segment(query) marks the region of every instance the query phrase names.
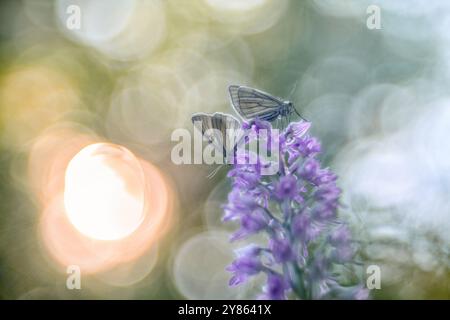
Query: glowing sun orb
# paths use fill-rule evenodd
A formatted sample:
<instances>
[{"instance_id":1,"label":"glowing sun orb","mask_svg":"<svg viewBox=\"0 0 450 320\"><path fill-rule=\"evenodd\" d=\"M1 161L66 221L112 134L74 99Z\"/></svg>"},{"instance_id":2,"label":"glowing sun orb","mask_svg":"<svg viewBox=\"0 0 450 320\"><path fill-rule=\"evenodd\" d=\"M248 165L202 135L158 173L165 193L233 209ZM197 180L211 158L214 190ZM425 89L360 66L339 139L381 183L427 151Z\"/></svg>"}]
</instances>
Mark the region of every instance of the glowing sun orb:
<instances>
[{"instance_id":1,"label":"glowing sun orb","mask_svg":"<svg viewBox=\"0 0 450 320\"><path fill-rule=\"evenodd\" d=\"M137 158L128 150L121 146L108 143L97 143L86 146L72 158L67 167L65 174L64 203L66 213L72 225L81 233L91 238L101 240L118 240L131 234L139 227L144 218L145 183L143 170Z\"/></svg>"}]
</instances>

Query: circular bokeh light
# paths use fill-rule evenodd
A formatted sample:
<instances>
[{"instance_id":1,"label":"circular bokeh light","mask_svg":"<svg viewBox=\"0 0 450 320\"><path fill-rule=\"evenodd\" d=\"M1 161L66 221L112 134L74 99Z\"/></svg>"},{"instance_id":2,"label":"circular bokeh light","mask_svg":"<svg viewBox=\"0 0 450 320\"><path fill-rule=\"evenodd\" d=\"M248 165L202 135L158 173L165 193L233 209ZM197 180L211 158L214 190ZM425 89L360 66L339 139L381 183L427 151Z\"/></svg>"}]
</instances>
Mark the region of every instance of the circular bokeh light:
<instances>
[{"instance_id":1,"label":"circular bokeh light","mask_svg":"<svg viewBox=\"0 0 450 320\"><path fill-rule=\"evenodd\" d=\"M142 169L138 161L130 151L123 147L107 143L95 143L84 148L72 158L67 167L65 177L64 202L66 213L70 221L78 231L92 238L102 240L116 240L127 236L136 230L144 219L144 179Z\"/></svg>"}]
</instances>

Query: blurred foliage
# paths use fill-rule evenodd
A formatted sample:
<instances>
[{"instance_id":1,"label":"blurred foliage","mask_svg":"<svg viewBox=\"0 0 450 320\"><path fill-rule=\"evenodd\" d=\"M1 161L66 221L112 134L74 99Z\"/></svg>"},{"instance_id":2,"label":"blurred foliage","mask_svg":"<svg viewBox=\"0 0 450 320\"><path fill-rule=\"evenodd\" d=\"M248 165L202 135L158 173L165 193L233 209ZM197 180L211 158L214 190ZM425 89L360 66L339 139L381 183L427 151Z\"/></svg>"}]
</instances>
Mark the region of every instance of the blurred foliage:
<instances>
[{"instance_id":1,"label":"blurred foliage","mask_svg":"<svg viewBox=\"0 0 450 320\"><path fill-rule=\"evenodd\" d=\"M450 239L448 235L450 212L450 147L449 143L450 103L448 88L450 76L450 43L448 33L450 6L447 1L377 1L381 11L381 30L369 30L366 25L366 9L372 1L282 0L221 1L217 0L120 0L115 1L61 0L10 0L0 2L0 195L0 298L63 298L168 299L177 298L251 297L247 291L232 292L226 285L228 276L222 268L231 260L231 246L224 239L229 227L218 222L226 195L225 171L210 180L205 178L211 168L205 165L175 165L170 161L171 133L176 128L191 128L190 115L194 112L232 112L227 95L228 84L245 84L292 100L305 117L313 123L312 130L324 143L323 162L338 172L344 193L342 215L350 221L362 244L364 265L379 264L382 268L382 289L373 291L374 299L450 299ZM128 286L116 287L102 280L102 273L82 276L83 289L71 291L65 288L65 267L51 261L41 238L40 220L43 204L32 182L33 164L32 150L45 135L69 127L73 135L86 134L96 140L121 144L141 158L157 166L171 182L176 200L176 219L168 232L160 239L157 264L144 279ZM67 7L72 4L81 7L81 30L70 30L66 27ZM64 148L66 143L60 141L49 149ZM40 161L53 163L50 153Z\"/></svg>"}]
</instances>

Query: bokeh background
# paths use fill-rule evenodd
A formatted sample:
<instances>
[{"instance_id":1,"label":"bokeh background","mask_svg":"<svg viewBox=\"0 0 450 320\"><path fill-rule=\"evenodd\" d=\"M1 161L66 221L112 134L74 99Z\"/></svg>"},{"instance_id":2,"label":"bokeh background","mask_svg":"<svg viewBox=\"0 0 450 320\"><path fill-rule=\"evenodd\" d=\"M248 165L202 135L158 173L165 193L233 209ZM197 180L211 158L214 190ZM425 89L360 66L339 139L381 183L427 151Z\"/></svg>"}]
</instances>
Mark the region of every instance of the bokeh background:
<instances>
[{"instance_id":1,"label":"bokeh background","mask_svg":"<svg viewBox=\"0 0 450 320\"><path fill-rule=\"evenodd\" d=\"M232 112L227 95L228 84L247 84L283 97L289 97L312 124L312 132L322 140L325 150L321 160L338 173L343 193L341 215L349 220L361 245L363 264L378 264L382 270L382 288L371 292L373 299L450 299L450 2L443 0L376 1L288 0L94 0L2 0L0 8L0 299L92 299L251 298L258 283L246 287L229 289L224 268L232 260L234 244L227 242L233 226L220 223L221 208L229 188L224 169L210 181L205 177L212 168L205 165L175 165L170 161L172 131L177 128L192 130L190 115L194 112ZM81 290L66 289L67 268L70 264L81 267ZM368 6L373 4L381 9L381 29L369 30L366 25ZM66 26L74 5L80 9L81 28L72 30Z\"/></svg>"}]
</instances>

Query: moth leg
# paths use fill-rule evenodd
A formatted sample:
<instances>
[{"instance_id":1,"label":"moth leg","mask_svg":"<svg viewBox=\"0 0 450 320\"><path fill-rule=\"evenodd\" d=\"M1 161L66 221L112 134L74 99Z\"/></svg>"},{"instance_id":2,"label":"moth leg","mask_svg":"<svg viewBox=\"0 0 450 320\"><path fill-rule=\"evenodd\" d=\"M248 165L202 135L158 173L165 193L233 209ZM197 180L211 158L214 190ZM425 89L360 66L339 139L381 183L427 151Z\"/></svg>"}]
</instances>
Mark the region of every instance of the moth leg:
<instances>
[{"instance_id":1,"label":"moth leg","mask_svg":"<svg viewBox=\"0 0 450 320\"><path fill-rule=\"evenodd\" d=\"M208 179L212 179L219 171L223 166L223 164L220 165L209 173L207 176Z\"/></svg>"}]
</instances>

